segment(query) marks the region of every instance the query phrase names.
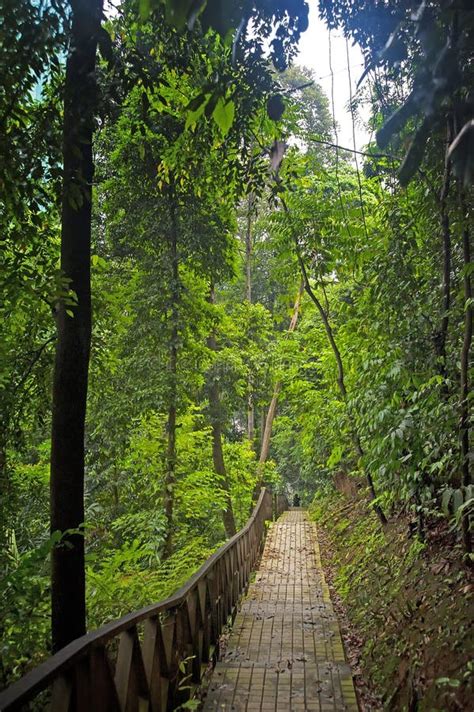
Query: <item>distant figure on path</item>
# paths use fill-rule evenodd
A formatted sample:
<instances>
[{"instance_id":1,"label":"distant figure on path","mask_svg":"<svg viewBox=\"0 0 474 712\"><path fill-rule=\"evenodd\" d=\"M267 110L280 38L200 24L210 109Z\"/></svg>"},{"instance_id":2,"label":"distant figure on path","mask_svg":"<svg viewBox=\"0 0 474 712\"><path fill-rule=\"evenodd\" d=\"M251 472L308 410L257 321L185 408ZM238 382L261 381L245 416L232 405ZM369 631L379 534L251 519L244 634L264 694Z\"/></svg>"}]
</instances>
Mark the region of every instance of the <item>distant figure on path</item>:
<instances>
[{"instance_id":1,"label":"distant figure on path","mask_svg":"<svg viewBox=\"0 0 474 712\"><path fill-rule=\"evenodd\" d=\"M295 493L293 500L293 506L296 507L300 507L300 497L298 493Z\"/></svg>"}]
</instances>

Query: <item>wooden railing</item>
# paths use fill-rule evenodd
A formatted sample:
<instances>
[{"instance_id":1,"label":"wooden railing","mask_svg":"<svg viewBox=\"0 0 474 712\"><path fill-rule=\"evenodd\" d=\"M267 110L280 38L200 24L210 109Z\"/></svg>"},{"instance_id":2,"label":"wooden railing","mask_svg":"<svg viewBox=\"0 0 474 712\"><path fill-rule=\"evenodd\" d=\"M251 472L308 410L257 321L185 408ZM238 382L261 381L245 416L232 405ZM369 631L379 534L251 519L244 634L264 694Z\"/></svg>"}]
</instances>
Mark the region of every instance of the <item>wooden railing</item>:
<instances>
[{"instance_id":1,"label":"wooden railing","mask_svg":"<svg viewBox=\"0 0 474 712\"><path fill-rule=\"evenodd\" d=\"M185 702L199 684L204 672L217 656L220 637L224 626L235 613L238 600L248 585L250 575L262 550L266 530L265 521L279 515L287 506L286 497L271 495L267 489L262 489L258 502L246 526L215 552L181 589L167 599L125 616L79 638L27 674L0 694L0 708L2 712L30 709L49 709L53 712L163 712L174 710Z\"/></svg>"}]
</instances>

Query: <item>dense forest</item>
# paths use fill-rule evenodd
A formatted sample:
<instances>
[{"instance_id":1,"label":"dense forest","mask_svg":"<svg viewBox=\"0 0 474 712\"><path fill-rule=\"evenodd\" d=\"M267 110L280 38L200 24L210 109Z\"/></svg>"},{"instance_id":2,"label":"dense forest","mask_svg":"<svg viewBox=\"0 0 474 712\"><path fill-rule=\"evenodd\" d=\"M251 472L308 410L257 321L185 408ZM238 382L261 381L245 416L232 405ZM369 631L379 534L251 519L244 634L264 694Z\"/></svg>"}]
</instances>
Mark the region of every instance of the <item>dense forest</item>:
<instances>
[{"instance_id":1,"label":"dense forest","mask_svg":"<svg viewBox=\"0 0 474 712\"><path fill-rule=\"evenodd\" d=\"M319 0L317 12L326 25L360 47L366 63L348 103L355 135L353 145L340 146L333 95L326 96L311 70L295 63L300 36L308 27L308 4L302 0L209 1L169 0L0 0L1 231L0 610L0 688L6 687L46 657L87 631L173 593L224 541L244 525L262 485L301 501L325 532L325 556L334 595L348 621L347 641L366 688L366 709L378 709L382 697L389 709L468 710L472 701L472 519L474 515L471 418L472 264L474 145L474 12L469 0ZM370 142L356 147L355 128L367 116Z\"/></svg>"}]
</instances>

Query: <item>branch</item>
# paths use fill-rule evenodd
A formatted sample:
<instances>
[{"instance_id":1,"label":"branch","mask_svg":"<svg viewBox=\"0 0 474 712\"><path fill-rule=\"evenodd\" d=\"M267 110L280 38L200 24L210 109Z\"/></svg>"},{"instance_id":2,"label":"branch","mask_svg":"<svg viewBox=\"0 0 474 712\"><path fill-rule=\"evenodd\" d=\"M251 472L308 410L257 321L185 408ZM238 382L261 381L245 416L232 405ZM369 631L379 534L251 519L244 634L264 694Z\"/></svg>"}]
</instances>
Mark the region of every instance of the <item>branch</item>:
<instances>
[{"instance_id":1,"label":"branch","mask_svg":"<svg viewBox=\"0 0 474 712\"><path fill-rule=\"evenodd\" d=\"M13 392L16 393L18 389L22 387L26 381L34 367L36 363L37 363L46 347L51 343L56 340L56 335L53 335L42 344L41 346L36 352L26 371L23 376L20 380L15 386Z\"/></svg>"},{"instance_id":2,"label":"branch","mask_svg":"<svg viewBox=\"0 0 474 712\"><path fill-rule=\"evenodd\" d=\"M333 334L332 328L328 319L328 315L312 288L310 283L305 264L300 251L298 239L295 231L291 230L295 244L297 257L300 267L305 285L305 289L311 299L319 311L325 330L336 360L338 371L338 383L341 394L345 401L347 397L347 391L345 386L343 365L341 355ZM281 201L286 214L289 215L289 210L285 200L280 196Z\"/></svg>"},{"instance_id":3,"label":"branch","mask_svg":"<svg viewBox=\"0 0 474 712\"><path fill-rule=\"evenodd\" d=\"M345 147L335 143L321 139L319 139L310 136L309 139L312 142L328 146L333 148L337 150L340 150L359 155L371 158L387 158L391 160L395 160L400 162L402 159L398 157L391 154L383 153L371 153Z\"/></svg>"}]
</instances>

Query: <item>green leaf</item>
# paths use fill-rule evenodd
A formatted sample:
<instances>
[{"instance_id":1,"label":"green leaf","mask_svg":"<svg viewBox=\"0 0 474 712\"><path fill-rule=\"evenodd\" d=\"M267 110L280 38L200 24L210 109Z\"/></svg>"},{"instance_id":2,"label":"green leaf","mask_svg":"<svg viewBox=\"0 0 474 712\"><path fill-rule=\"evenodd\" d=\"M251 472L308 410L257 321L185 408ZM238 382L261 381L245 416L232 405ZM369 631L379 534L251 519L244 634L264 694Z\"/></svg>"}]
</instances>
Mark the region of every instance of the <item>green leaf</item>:
<instances>
[{"instance_id":1,"label":"green leaf","mask_svg":"<svg viewBox=\"0 0 474 712\"><path fill-rule=\"evenodd\" d=\"M142 21L146 21L148 18L150 14L151 10L151 0L139 0L139 14Z\"/></svg>"},{"instance_id":2,"label":"green leaf","mask_svg":"<svg viewBox=\"0 0 474 712\"><path fill-rule=\"evenodd\" d=\"M455 515L457 511L462 505L464 500L463 496L463 492L459 489L455 489L453 493L453 512Z\"/></svg>"},{"instance_id":3,"label":"green leaf","mask_svg":"<svg viewBox=\"0 0 474 712\"><path fill-rule=\"evenodd\" d=\"M471 498L466 501L456 510L455 518L458 525L466 515L467 517L474 509L474 499Z\"/></svg>"},{"instance_id":4,"label":"green leaf","mask_svg":"<svg viewBox=\"0 0 474 712\"><path fill-rule=\"evenodd\" d=\"M453 492L452 488L447 488L449 489L444 490L442 497L441 504L442 511L446 514L444 515L449 515L449 506Z\"/></svg>"},{"instance_id":5,"label":"green leaf","mask_svg":"<svg viewBox=\"0 0 474 712\"><path fill-rule=\"evenodd\" d=\"M193 8L194 2L193 0L165 0L165 11L166 19L169 24L173 25L178 29L184 29L187 23L189 15L190 15Z\"/></svg>"},{"instance_id":6,"label":"green leaf","mask_svg":"<svg viewBox=\"0 0 474 712\"><path fill-rule=\"evenodd\" d=\"M408 151L399 170L399 179L402 186L407 186L409 182L419 167L423 158L427 141L429 136L430 124L430 120L426 119L416 133L411 143Z\"/></svg>"},{"instance_id":7,"label":"green leaf","mask_svg":"<svg viewBox=\"0 0 474 712\"><path fill-rule=\"evenodd\" d=\"M185 127L186 130L196 125L197 121L201 118L210 99L211 94L209 93L205 95L201 95L196 98L201 100L201 104L200 102L195 109L189 110L186 118ZM195 100L188 105L191 109L194 105Z\"/></svg>"},{"instance_id":8,"label":"green leaf","mask_svg":"<svg viewBox=\"0 0 474 712\"><path fill-rule=\"evenodd\" d=\"M285 110L285 104L281 95L282 94L275 94L268 99L266 107L269 118L274 121L279 121L281 118Z\"/></svg>"},{"instance_id":9,"label":"green leaf","mask_svg":"<svg viewBox=\"0 0 474 712\"><path fill-rule=\"evenodd\" d=\"M331 468L338 464L341 461L343 452L343 445L336 445L333 449L328 459L327 460L326 465Z\"/></svg>"},{"instance_id":10,"label":"green leaf","mask_svg":"<svg viewBox=\"0 0 474 712\"><path fill-rule=\"evenodd\" d=\"M215 108L212 114L214 120L218 126L223 136L227 135L234 121L235 111L235 103L231 100L225 101L221 96L217 101Z\"/></svg>"},{"instance_id":11,"label":"green leaf","mask_svg":"<svg viewBox=\"0 0 474 712\"><path fill-rule=\"evenodd\" d=\"M414 92L412 92L404 104L395 111L387 120L381 128L377 132L376 137L377 143L381 148L385 148L393 135L401 130L411 116L415 113L416 107L414 100Z\"/></svg>"}]
</instances>

